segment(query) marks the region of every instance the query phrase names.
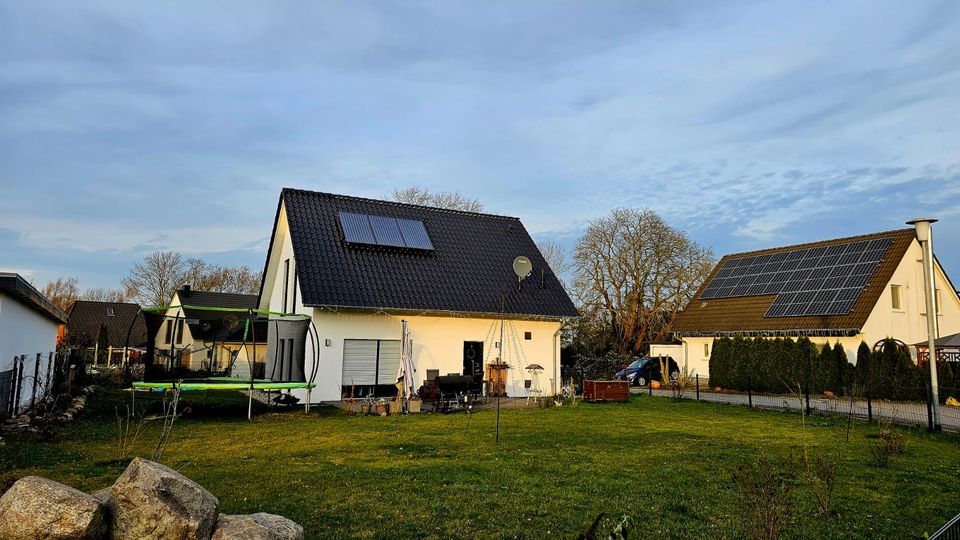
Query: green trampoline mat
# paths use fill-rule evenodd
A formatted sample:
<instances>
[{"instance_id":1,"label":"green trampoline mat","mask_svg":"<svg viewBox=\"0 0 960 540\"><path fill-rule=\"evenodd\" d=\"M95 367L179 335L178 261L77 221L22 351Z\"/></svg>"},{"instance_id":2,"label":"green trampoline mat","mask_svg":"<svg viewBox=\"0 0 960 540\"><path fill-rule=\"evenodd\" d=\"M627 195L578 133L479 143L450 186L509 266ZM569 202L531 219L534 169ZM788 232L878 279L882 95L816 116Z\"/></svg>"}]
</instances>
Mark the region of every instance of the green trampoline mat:
<instances>
[{"instance_id":1,"label":"green trampoline mat","mask_svg":"<svg viewBox=\"0 0 960 540\"><path fill-rule=\"evenodd\" d=\"M141 390L158 390L171 389L175 385L183 391L222 390L246 390L251 388L261 390L307 389L316 387L314 383L300 382L278 382L262 379L257 379L252 381L227 377L212 377L181 382L167 381L133 382L133 388Z\"/></svg>"}]
</instances>

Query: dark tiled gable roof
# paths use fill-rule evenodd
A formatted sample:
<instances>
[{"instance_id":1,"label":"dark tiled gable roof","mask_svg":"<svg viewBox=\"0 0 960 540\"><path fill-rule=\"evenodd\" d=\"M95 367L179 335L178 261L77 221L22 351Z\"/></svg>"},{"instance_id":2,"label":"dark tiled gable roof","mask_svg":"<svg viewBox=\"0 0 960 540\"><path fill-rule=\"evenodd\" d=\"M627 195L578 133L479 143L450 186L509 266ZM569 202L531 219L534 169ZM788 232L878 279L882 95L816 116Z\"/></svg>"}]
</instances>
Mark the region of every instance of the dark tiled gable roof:
<instances>
[{"instance_id":1,"label":"dark tiled gable roof","mask_svg":"<svg viewBox=\"0 0 960 540\"><path fill-rule=\"evenodd\" d=\"M74 336L85 335L92 340L96 339L101 325L106 325L108 346L117 347L124 347L127 343L127 334L130 333L129 346L134 347L142 346L147 340L147 331L144 319L138 304L130 303L81 301L75 302L71 309L67 326L68 332ZM108 316L108 309L113 309L114 316Z\"/></svg>"},{"instance_id":2,"label":"dark tiled gable roof","mask_svg":"<svg viewBox=\"0 0 960 540\"><path fill-rule=\"evenodd\" d=\"M246 316L242 313L230 311L217 311L193 309L189 306L216 308L243 309L257 309L258 295L214 292L191 290L187 292L181 289L177 291L181 306L188 306L183 308L184 316L189 320L198 321L190 324L191 334L194 339L210 341L243 342L244 325L240 324L232 331L226 331L220 322L228 317L234 317L242 321ZM248 335L250 342L255 338L257 342L265 342L267 337L267 321L256 321L254 325L253 333Z\"/></svg>"},{"instance_id":3,"label":"dark tiled gable roof","mask_svg":"<svg viewBox=\"0 0 960 540\"><path fill-rule=\"evenodd\" d=\"M863 326L915 236L914 228L910 228L865 235L729 255L722 258L694 297L673 325L673 332L678 335L767 332L816 331L859 331ZM748 256L770 254L804 248L818 247L879 238L893 238L892 243L851 311L843 315L790 317L764 317L776 295L750 296L733 298L701 299L700 296L706 286L727 260Z\"/></svg>"},{"instance_id":4,"label":"dark tiled gable roof","mask_svg":"<svg viewBox=\"0 0 960 540\"><path fill-rule=\"evenodd\" d=\"M518 218L449 210L285 188L280 195L285 208L296 259L297 276L305 305L384 309L403 311L452 312L493 314L501 311L501 294L506 293L505 313L538 317L567 317L576 315L576 309ZM344 242L339 221L340 211L421 220L432 241L434 251L421 251L375 246L348 245ZM533 264L533 271L518 294L511 262L520 254L529 257Z\"/></svg>"},{"instance_id":5,"label":"dark tiled gable roof","mask_svg":"<svg viewBox=\"0 0 960 540\"><path fill-rule=\"evenodd\" d=\"M187 293L182 289L177 291L180 304L186 306L239 309L257 309L258 296L250 294L225 293L191 290ZM223 314L204 310L198 310L185 307L183 312L187 318L200 319L223 316Z\"/></svg>"}]
</instances>

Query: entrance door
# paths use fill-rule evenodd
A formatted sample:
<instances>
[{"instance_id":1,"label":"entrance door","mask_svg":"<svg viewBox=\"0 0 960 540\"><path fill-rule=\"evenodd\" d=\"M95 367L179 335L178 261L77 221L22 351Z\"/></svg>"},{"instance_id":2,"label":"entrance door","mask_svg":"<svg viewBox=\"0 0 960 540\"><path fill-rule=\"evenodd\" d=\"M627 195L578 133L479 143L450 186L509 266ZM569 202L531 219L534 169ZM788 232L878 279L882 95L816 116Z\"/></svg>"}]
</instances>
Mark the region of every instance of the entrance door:
<instances>
[{"instance_id":1,"label":"entrance door","mask_svg":"<svg viewBox=\"0 0 960 540\"><path fill-rule=\"evenodd\" d=\"M462 374L466 376L471 376L473 379L472 387L479 390L482 386L483 376L483 342L473 341L465 341L463 352L463 369Z\"/></svg>"}]
</instances>

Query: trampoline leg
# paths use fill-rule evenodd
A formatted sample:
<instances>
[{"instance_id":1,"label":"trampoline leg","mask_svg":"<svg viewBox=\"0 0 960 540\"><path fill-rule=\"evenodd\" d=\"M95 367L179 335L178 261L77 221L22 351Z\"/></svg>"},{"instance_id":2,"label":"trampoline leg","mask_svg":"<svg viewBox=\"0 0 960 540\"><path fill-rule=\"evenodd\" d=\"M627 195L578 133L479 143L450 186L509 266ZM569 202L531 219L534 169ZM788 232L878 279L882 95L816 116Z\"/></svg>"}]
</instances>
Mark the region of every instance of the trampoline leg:
<instances>
[{"instance_id":1,"label":"trampoline leg","mask_svg":"<svg viewBox=\"0 0 960 540\"><path fill-rule=\"evenodd\" d=\"M135 389L132 385L131 388L131 410L134 411L135 409Z\"/></svg>"},{"instance_id":2,"label":"trampoline leg","mask_svg":"<svg viewBox=\"0 0 960 540\"><path fill-rule=\"evenodd\" d=\"M311 391L309 387L307 390L307 398L305 406L305 412L309 413L310 409L311 395Z\"/></svg>"},{"instance_id":3,"label":"trampoline leg","mask_svg":"<svg viewBox=\"0 0 960 540\"><path fill-rule=\"evenodd\" d=\"M252 420L252 402L253 388L251 387L249 395L248 404L248 420Z\"/></svg>"}]
</instances>

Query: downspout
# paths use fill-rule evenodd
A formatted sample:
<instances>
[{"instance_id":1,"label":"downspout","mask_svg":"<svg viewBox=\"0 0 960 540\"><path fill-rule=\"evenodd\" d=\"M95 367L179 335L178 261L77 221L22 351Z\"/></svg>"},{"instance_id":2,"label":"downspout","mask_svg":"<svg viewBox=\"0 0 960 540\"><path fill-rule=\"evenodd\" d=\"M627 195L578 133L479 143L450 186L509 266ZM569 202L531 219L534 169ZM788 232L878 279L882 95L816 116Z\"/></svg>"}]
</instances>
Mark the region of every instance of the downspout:
<instances>
[{"instance_id":1,"label":"downspout","mask_svg":"<svg viewBox=\"0 0 960 540\"><path fill-rule=\"evenodd\" d=\"M561 319L560 325L553 336L553 342L555 370L555 375L552 386L552 392L555 397L557 394L557 384L561 377L559 349L558 345L558 341L562 328L563 322Z\"/></svg>"}]
</instances>

